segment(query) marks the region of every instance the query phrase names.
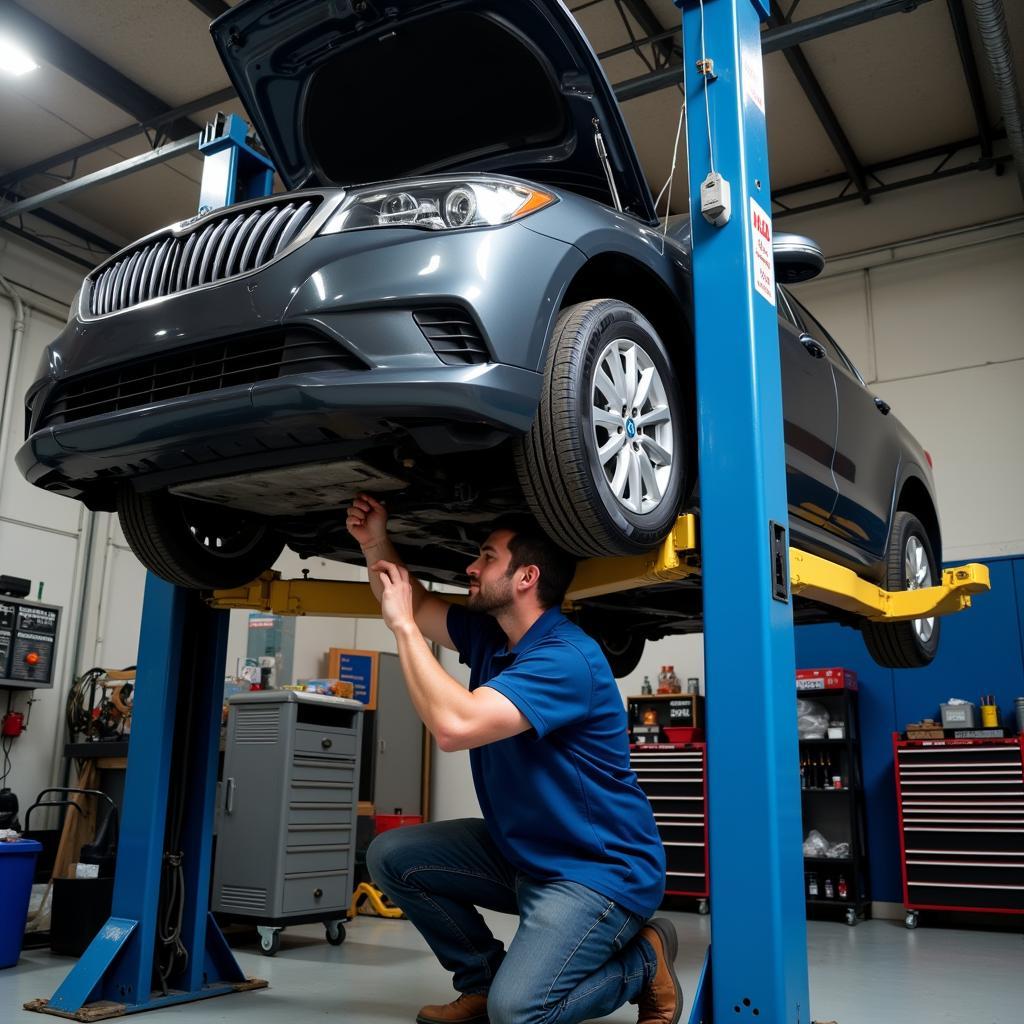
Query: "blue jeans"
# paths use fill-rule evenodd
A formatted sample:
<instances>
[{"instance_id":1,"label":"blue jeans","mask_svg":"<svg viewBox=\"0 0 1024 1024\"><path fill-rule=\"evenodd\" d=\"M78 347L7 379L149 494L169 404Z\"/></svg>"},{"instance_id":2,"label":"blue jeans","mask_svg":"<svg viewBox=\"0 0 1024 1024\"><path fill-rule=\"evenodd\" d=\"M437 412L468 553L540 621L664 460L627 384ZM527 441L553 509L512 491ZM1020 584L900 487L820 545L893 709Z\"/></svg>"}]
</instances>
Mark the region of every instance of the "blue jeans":
<instances>
[{"instance_id":1,"label":"blue jeans","mask_svg":"<svg viewBox=\"0 0 1024 1024\"><path fill-rule=\"evenodd\" d=\"M393 829L378 836L368 848L367 861L373 882L404 911L445 968L453 973L453 985L461 993L487 993L490 1024L569 1024L610 1014L627 1002L635 1002L657 965L651 944L636 936L645 919L579 883L568 881L541 882L523 875L506 860L489 836L482 819L461 819ZM494 936L476 907L518 915L521 922L507 952Z\"/></svg>"}]
</instances>

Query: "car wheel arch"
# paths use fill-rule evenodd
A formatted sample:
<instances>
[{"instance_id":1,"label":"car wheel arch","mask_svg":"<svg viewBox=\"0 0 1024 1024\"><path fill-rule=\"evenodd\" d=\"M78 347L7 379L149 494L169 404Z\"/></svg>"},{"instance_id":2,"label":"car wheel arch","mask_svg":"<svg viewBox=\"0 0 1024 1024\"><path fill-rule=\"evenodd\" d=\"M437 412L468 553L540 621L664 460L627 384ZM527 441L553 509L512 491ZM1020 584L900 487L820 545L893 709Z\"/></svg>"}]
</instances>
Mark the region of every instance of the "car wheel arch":
<instances>
[{"instance_id":1,"label":"car wheel arch","mask_svg":"<svg viewBox=\"0 0 1024 1024\"><path fill-rule=\"evenodd\" d=\"M678 378L686 387L686 407L690 419L688 433L691 444L690 458L696 466L696 404L694 336L691 304L680 296L672 284L639 259L620 251L605 251L592 256L574 275L563 291L554 319L567 307L591 300L609 298L628 303L641 313L652 325L667 348L674 362ZM689 287L689 281L681 282L676 287Z\"/></svg>"},{"instance_id":2,"label":"car wheel arch","mask_svg":"<svg viewBox=\"0 0 1024 1024\"><path fill-rule=\"evenodd\" d=\"M930 492L921 478L909 473L902 482L894 511L904 511L912 514L921 522L927 534L938 568L941 573L942 556L941 532L937 513Z\"/></svg>"}]
</instances>

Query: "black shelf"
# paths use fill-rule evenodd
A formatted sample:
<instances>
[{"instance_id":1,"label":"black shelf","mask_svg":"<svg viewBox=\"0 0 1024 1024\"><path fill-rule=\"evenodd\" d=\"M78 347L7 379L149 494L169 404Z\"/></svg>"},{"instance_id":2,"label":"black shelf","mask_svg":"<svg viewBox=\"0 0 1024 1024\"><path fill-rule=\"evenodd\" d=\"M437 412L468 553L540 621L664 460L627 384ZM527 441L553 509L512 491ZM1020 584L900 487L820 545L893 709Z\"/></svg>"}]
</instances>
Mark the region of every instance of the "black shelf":
<instances>
[{"instance_id":1,"label":"black shelf","mask_svg":"<svg viewBox=\"0 0 1024 1024\"><path fill-rule=\"evenodd\" d=\"M798 697L809 700L826 699L831 720L845 722L845 735L841 738L800 739L799 746L801 761L827 760L828 775L841 775L844 785L840 790L830 787L800 789L804 837L813 830L819 831L831 843L848 843L850 852L848 857L804 857L804 894L809 916L827 917L826 907L846 913L847 924L855 924L858 917L869 912L871 901L867 852L864 798L857 715L858 695L856 689L845 688L825 691L798 691ZM841 874L848 889L846 898L826 898L823 894L824 880L830 877L834 885ZM807 890L811 875L817 876L818 896L810 896ZM821 765L810 765L805 771L820 777Z\"/></svg>"}]
</instances>

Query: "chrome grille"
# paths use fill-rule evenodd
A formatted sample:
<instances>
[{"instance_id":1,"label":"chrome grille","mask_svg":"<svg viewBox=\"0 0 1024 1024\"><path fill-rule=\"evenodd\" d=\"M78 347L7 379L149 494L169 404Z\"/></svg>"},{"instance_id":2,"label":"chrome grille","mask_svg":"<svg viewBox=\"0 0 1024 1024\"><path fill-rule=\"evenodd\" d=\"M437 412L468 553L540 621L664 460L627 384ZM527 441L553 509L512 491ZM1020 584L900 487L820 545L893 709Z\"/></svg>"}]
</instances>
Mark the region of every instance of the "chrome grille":
<instances>
[{"instance_id":1,"label":"chrome grille","mask_svg":"<svg viewBox=\"0 0 1024 1024\"><path fill-rule=\"evenodd\" d=\"M178 293L199 286L225 280L261 267L286 249L309 222L321 201L321 196L311 195L270 201L235 212L228 211L208 216L186 233L153 238L122 253L92 276L89 303L90 314L96 316L121 311L148 300Z\"/></svg>"},{"instance_id":2,"label":"chrome grille","mask_svg":"<svg viewBox=\"0 0 1024 1024\"><path fill-rule=\"evenodd\" d=\"M413 311L414 318L436 355L447 365L469 365L489 362L490 356L479 328L469 313L459 307L440 307Z\"/></svg>"},{"instance_id":3,"label":"chrome grille","mask_svg":"<svg viewBox=\"0 0 1024 1024\"><path fill-rule=\"evenodd\" d=\"M69 379L56 386L36 428L75 421L191 395L303 373L327 370L364 370L365 364L334 341L310 330L294 329L244 335L162 354L150 359Z\"/></svg>"}]
</instances>

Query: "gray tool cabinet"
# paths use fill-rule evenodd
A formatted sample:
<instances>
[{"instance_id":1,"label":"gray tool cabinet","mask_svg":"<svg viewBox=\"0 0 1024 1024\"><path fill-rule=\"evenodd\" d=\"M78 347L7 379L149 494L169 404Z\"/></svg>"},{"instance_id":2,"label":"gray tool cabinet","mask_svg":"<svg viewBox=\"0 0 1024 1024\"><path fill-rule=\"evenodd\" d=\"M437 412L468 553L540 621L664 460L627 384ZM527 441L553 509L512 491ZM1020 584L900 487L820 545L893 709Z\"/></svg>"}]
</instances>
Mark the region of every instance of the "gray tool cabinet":
<instances>
[{"instance_id":1,"label":"gray tool cabinet","mask_svg":"<svg viewBox=\"0 0 1024 1024\"><path fill-rule=\"evenodd\" d=\"M227 919L257 923L263 953L273 956L279 948L281 932L286 925L322 921L330 944L341 944L353 889L359 758L363 705L355 700L288 691L255 691L230 698L213 891L213 910Z\"/></svg>"}]
</instances>

